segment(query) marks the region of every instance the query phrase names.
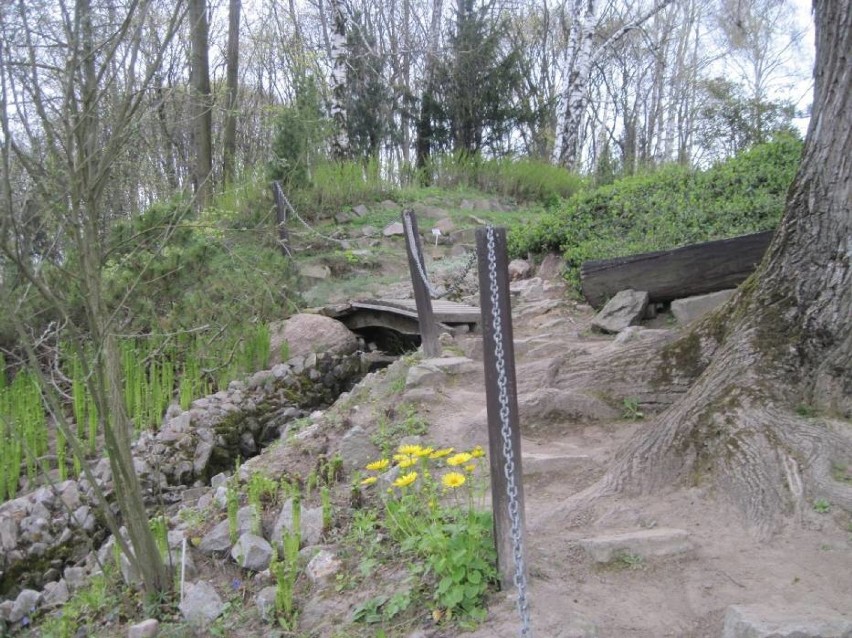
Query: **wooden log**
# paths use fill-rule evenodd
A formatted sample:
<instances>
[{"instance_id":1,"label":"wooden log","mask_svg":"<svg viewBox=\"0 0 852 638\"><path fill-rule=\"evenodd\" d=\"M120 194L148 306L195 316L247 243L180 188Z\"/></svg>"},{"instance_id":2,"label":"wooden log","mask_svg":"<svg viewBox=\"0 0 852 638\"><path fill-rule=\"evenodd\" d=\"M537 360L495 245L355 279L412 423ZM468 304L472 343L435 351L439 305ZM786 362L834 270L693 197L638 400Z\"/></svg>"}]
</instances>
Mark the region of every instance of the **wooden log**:
<instances>
[{"instance_id":1,"label":"wooden log","mask_svg":"<svg viewBox=\"0 0 852 638\"><path fill-rule=\"evenodd\" d=\"M690 245L671 250L639 254L613 259L588 261L582 264L580 276L583 295L593 307L601 307L620 290L629 289L648 291L651 302L666 302L680 298L713 292L738 286L753 272L765 253L774 231L767 231L733 238Z\"/></svg>"}]
</instances>

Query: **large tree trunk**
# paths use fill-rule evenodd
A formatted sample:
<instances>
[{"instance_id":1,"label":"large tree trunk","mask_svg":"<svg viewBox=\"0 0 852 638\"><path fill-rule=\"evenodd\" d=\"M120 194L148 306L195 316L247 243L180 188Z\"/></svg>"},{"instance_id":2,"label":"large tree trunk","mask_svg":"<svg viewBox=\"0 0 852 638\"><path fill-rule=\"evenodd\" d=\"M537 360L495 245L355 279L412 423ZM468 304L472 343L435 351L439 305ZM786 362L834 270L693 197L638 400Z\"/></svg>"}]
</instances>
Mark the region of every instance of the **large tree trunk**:
<instances>
[{"instance_id":1,"label":"large tree trunk","mask_svg":"<svg viewBox=\"0 0 852 638\"><path fill-rule=\"evenodd\" d=\"M226 186L233 180L236 150L237 107L238 93L239 58L239 34L241 7L241 0L229 0L229 20L227 50L226 81L227 96L226 101L226 111L223 138L223 163L222 182Z\"/></svg>"},{"instance_id":2,"label":"large tree trunk","mask_svg":"<svg viewBox=\"0 0 852 638\"><path fill-rule=\"evenodd\" d=\"M662 349L655 374L645 377L666 388L676 376L696 379L683 396L624 450L604 480L592 490L597 494L624 489L658 487L676 482L712 482L738 506L759 533L772 533L782 521L812 499L823 498L852 512L852 487L832 478L832 468L852 464L852 298L852 156L849 52L852 48L852 9L849 2L815 0L817 48L814 106L801 166L789 193L784 218L758 271L721 311L705 319L687 335Z\"/></svg>"},{"instance_id":3,"label":"large tree trunk","mask_svg":"<svg viewBox=\"0 0 852 638\"><path fill-rule=\"evenodd\" d=\"M202 208L208 203L212 187L212 101L210 85L209 66L207 0L189 0L189 13L191 37L191 74L193 121L193 136L195 155L193 176L197 207Z\"/></svg>"}]
</instances>

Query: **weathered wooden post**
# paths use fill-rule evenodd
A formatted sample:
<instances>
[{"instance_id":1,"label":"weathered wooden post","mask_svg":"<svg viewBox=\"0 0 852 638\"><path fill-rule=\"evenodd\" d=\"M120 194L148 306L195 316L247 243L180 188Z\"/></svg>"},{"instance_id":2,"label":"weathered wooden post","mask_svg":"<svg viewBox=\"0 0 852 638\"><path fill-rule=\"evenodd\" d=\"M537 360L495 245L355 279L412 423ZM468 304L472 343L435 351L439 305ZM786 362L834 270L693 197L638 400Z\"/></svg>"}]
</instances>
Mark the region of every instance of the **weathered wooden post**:
<instances>
[{"instance_id":1,"label":"weathered wooden post","mask_svg":"<svg viewBox=\"0 0 852 638\"><path fill-rule=\"evenodd\" d=\"M279 241L282 252L285 257L291 257L289 242L289 236L286 228L287 216L286 201L280 181L274 181L271 183L276 209L276 223Z\"/></svg>"},{"instance_id":2,"label":"weathered wooden post","mask_svg":"<svg viewBox=\"0 0 852 638\"><path fill-rule=\"evenodd\" d=\"M412 210L406 208L402 213L402 221L406 244L410 272L417 310L419 326L424 355L429 358L441 356L441 348L438 339L438 331L433 312L430 293L431 286L428 282L416 218Z\"/></svg>"},{"instance_id":3,"label":"weathered wooden post","mask_svg":"<svg viewBox=\"0 0 852 638\"><path fill-rule=\"evenodd\" d=\"M524 543L525 518L519 422L505 229L488 227L476 231L487 409L492 500L495 542L498 556L498 569L503 589L516 588L518 607L522 622L521 636L531 636L527 588L528 574L526 566Z\"/></svg>"}]
</instances>

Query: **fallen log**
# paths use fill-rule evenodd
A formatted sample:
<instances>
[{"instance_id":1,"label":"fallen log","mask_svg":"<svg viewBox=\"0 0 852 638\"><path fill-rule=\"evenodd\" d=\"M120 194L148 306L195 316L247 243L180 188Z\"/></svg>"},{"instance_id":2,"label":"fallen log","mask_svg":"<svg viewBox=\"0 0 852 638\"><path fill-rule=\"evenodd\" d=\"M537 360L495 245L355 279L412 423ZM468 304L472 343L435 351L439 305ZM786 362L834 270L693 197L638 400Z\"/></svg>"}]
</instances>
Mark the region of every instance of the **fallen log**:
<instances>
[{"instance_id":1,"label":"fallen log","mask_svg":"<svg viewBox=\"0 0 852 638\"><path fill-rule=\"evenodd\" d=\"M651 302L667 302L672 300L736 287L753 272L765 253L774 231L765 231L733 238L689 245L671 250L639 254L612 259L587 261L582 264L580 275L583 295L593 307L599 307L621 290L630 289L648 291Z\"/></svg>"}]
</instances>

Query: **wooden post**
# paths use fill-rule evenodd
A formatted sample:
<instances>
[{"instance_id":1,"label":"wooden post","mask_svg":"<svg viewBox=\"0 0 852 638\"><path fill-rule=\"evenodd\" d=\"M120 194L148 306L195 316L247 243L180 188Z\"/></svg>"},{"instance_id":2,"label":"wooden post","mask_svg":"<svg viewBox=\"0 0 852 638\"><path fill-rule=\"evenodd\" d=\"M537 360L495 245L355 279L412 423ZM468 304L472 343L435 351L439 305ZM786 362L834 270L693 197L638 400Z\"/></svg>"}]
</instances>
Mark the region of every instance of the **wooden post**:
<instances>
[{"instance_id":1,"label":"wooden post","mask_svg":"<svg viewBox=\"0 0 852 638\"><path fill-rule=\"evenodd\" d=\"M493 255L496 267L495 271L496 294L492 287L487 228L478 228L476 237L483 338L484 362L487 407L491 484L495 542L498 556L498 569L503 590L513 588L516 567L514 558L509 491L510 483L514 483L516 490L517 510L520 521L519 533L522 549L525 523L520 437L507 254L505 228L493 229L494 238ZM510 446L504 446L503 426L508 425ZM500 320L499 332L495 332L494 319L495 310ZM514 467L511 477L506 474L507 460ZM501 377L505 387L504 404L501 400ZM522 553L523 578L526 583L525 558ZM504 370L504 375L499 375L498 362ZM507 447L509 451L508 460L503 450ZM502 357L498 346L498 342L502 344ZM508 419L505 425L501 413Z\"/></svg>"},{"instance_id":2,"label":"wooden post","mask_svg":"<svg viewBox=\"0 0 852 638\"><path fill-rule=\"evenodd\" d=\"M288 232L286 228L287 214L286 201L280 181L274 181L271 183L276 209L276 223L280 247L284 257L291 257Z\"/></svg>"},{"instance_id":3,"label":"wooden post","mask_svg":"<svg viewBox=\"0 0 852 638\"><path fill-rule=\"evenodd\" d=\"M409 209L402 211L402 221L413 288L417 310L419 326L424 354L427 358L440 357L441 349L438 339L438 331L433 312L430 293L423 279L426 275L423 254L415 214Z\"/></svg>"}]
</instances>

